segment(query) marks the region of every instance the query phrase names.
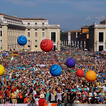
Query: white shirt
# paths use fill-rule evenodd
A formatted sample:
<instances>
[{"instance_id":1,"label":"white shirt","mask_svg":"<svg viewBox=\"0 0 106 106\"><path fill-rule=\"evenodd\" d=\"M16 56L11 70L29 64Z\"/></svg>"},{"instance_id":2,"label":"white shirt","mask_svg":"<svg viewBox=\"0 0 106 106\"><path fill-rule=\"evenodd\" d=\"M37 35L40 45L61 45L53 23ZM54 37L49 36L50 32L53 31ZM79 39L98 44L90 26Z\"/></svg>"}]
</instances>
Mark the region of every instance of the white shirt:
<instances>
[{"instance_id":1,"label":"white shirt","mask_svg":"<svg viewBox=\"0 0 106 106\"><path fill-rule=\"evenodd\" d=\"M39 105L39 98L36 98L35 101L37 106Z\"/></svg>"},{"instance_id":2,"label":"white shirt","mask_svg":"<svg viewBox=\"0 0 106 106\"><path fill-rule=\"evenodd\" d=\"M94 95L97 96L97 94L98 93L94 92Z\"/></svg>"},{"instance_id":3,"label":"white shirt","mask_svg":"<svg viewBox=\"0 0 106 106\"><path fill-rule=\"evenodd\" d=\"M51 101L55 101L55 95L51 93Z\"/></svg>"},{"instance_id":4,"label":"white shirt","mask_svg":"<svg viewBox=\"0 0 106 106\"><path fill-rule=\"evenodd\" d=\"M37 94L35 90L33 90L33 97L36 102L35 98L36 93Z\"/></svg>"},{"instance_id":5,"label":"white shirt","mask_svg":"<svg viewBox=\"0 0 106 106\"><path fill-rule=\"evenodd\" d=\"M103 86L103 89L106 90L106 86Z\"/></svg>"},{"instance_id":6,"label":"white shirt","mask_svg":"<svg viewBox=\"0 0 106 106\"><path fill-rule=\"evenodd\" d=\"M62 98L61 93L57 93L57 100L63 101L62 100Z\"/></svg>"},{"instance_id":7,"label":"white shirt","mask_svg":"<svg viewBox=\"0 0 106 106\"><path fill-rule=\"evenodd\" d=\"M92 95L91 91L89 94L90 98Z\"/></svg>"}]
</instances>

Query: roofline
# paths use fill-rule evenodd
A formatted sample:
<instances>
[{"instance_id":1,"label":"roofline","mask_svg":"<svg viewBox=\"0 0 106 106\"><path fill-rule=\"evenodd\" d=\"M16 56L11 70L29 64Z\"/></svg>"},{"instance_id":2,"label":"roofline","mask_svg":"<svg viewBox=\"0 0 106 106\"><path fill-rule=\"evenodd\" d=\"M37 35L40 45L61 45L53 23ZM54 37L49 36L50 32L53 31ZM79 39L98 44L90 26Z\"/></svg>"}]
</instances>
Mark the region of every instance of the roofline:
<instances>
[{"instance_id":1,"label":"roofline","mask_svg":"<svg viewBox=\"0 0 106 106\"><path fill-rule=\"evenodd\" d=\"M85 26L81 27L81 29L85 28L89 28L89 26Z\"/></svg>"},{"instance_id":2,"label":"roofline","mask_svg":"<svg viewBox=\"0 0 106 106\"><path fill-rule=\"evenodd\" d=\"M40 18L19 18L22 20L46 20L48 19Z\"/></svg>"},{"instance_id":3,"label":"roofline","mask_svg":"<svg viewBox=\"0 0 106 106\"><path fill-rule=\"evenodd\" d=\"M0 15L6 17L11 18L22 21L23 20L46 20L48 19L40 18L21 18L13 16L10 16L6 14L2 13L0 13Z\"/></svg>"},{"instance_id":4,"label":"roofline","mask_svg":"<svg viewBox=\"0 0 106 106\"><path fill-rule=\"evenodd\" d=\"M13 16L10 16L6 14L2 13L0 13L0 15L6 17L11 18L16 20L20 20L21 22L21 19L17 17Z\"/></svg>"},{"instance_id":5,"label":"roofline","mask_svg":"<svg viewBox=\"0 0 106 106\"><path fill-rule=\"evenodd\" d=\"M82 32L79 30L68 30L70 31L65 31L68 32Z\"/></svg>"}]
</instances>

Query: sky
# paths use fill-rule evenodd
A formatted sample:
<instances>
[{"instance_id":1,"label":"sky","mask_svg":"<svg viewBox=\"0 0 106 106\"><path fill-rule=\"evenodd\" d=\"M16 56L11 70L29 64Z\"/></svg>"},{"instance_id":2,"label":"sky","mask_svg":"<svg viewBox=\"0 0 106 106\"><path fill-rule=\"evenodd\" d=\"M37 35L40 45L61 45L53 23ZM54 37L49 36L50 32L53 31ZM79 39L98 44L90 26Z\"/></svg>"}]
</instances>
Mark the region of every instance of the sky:
<instances>
[{"instance_id":1,"label":"sky","mask_svg":"<svg viewBox=\"0 0 106 106\"><path fill-rule=\"evenodd\" d=\"M61 30L65 31L72 30L78 30L83 26L87 25L91 25L95 23L98 23L105 18L106 20L106 0L0 0L0 13L4 13L12 16L23 17L28 17L43 18L48 19L50 25L51 24L58 24L61 26Z\"/></svg>"}]
</instances>

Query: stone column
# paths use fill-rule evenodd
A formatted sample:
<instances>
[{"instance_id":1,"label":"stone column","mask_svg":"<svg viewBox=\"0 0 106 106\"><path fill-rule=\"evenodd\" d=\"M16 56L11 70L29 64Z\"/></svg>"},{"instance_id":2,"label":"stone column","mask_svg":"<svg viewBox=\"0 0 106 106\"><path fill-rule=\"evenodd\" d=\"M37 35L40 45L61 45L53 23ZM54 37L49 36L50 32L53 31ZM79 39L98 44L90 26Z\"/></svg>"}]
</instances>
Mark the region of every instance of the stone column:
<instances>
[{"instance_id":1,"label":"stone column","mask_svg":"<svg viewBox=\"0 0 106 106\"><path fill-rule=\"evenodd\" d=\"M8 31L7 33L8 28L5 24L3 27L2 25L2 50L8 50L8 37L7 35Z\"/></svg>"},{"instance_id":2,"label":"stone column","mask_svg":"<svg viewBox=\"0 0 106 106\"><path fill-rule=\"evenodd\" d=\"M37 31L38 31L38 35L37 33L38 37L37 44L38 47L37 48L38 51L42 51L40 47L40 44L42 40L42 29L39 28Z\"/></svg>"},{"instance_id":3,"label":"stone column","mask_svg":"<svg viewBox=\"0 0 106 106\"><path fill-rule=\"evenodd\" d=\"M68 32L68 45L71 45L71 32Z\"/></svg>"},{"instance_id":4,"label":"stone column","mask_svg":"<svg viewBox=\"0 0 106 106\"><path fill-rule=\"evenodd\" d=\"M57 39L56 42L57 46L57 50L60 51L60 43L61 45L60 38L60 29L57 29L57 33L56 38Z\"/></svg>"}]
</instances>

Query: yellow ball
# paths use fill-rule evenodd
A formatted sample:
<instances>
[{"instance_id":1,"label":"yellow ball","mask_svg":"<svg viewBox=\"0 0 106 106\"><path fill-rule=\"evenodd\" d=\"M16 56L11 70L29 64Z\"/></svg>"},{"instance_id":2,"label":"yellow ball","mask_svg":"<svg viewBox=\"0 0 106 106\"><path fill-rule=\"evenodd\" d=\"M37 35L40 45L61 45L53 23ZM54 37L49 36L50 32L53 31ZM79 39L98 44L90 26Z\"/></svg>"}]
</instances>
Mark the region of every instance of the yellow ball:
<instances>
[{"instance_id":1,"label":"yellow ball","mask_svg":"<svg viewBox=\"0 0 106 106\"><path fill-rule=\"evenodd\" d=\"M0 75L3 75L5 69L4 68L1 64L0 66Z\"/></svg>"},{"instance_id":2,"label":"yellow ball","mask_svg":"<svg viewBox=\"0 0 106 106\"><path fill-rule=\"evenodd\" d=\"M85 76L86 80L90 81L91 82L95 80L96 80L97 76L96 72L92 70L90 70L86 72Z\"/></svg>"}]
</instances>

